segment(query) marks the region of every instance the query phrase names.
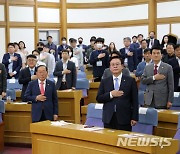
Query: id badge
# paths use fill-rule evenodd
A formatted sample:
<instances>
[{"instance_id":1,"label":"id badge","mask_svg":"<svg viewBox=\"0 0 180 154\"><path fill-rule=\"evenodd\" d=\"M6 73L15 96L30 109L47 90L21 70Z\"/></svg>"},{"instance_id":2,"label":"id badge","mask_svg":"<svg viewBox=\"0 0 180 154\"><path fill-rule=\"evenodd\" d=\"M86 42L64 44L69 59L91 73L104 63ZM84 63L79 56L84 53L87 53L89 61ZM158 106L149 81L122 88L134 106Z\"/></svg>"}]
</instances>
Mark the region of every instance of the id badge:
<instances>
[{"instance_id":1,"label":"id badge","mask_svg":"<svg viewBox=\"0 0 180 154\"><path fill-rule=\"evenodd\" d=\"M101 67L102 65L102 61L97 61L96 66Z\"/></svg>"}]
</instances>

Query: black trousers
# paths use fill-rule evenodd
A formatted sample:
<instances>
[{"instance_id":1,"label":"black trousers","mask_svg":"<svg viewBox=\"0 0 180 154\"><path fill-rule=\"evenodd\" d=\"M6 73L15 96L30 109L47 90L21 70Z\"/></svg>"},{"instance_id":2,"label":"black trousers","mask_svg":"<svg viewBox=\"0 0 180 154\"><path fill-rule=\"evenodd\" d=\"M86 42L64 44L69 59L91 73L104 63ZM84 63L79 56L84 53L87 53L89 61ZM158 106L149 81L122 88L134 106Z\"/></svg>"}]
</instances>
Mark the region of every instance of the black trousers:
<instances>
[{"instance_id":1,"label":"black trousers","mask_svg":"<svg viewBox=\"0 0 180 154\"><path fill-rule=\"evenodd\" d=\"M104 127L107 128L120 130L131 131L132 131L132 128L131 124L123 125L118 124L116 113L115 111L114 113L110 122L111 123L106 124L108 123L104 123Z\"/></svg>"},{"instance_id":2,"label":"black trousers","mask_svg":"<svg viewBox=\"0 0 180 154\"><path fill-rule=\"evenodd\" d=\"M66 82L61 82L61 86L60 86L59 90L66 90L67 88Z\"/></svg>"},{"instance_id":3,"label":"black trousers","mask_svg":"<svg viewBox=\"0 0 180 154\"><path fill-rule=\"evenodd\" d=\"M38 121L43 121L47 120L45 116L44 110L42 110L42 114L40 120Z\"/></svg>"}]
</instances>

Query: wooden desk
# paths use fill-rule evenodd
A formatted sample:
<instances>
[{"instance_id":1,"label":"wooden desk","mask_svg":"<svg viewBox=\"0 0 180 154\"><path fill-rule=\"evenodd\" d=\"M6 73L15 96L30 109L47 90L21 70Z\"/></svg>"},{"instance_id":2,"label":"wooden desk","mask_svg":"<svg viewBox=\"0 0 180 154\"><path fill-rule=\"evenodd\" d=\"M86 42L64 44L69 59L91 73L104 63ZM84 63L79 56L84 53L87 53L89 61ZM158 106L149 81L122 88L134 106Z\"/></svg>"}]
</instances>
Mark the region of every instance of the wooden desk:
<instances>
[{"instance_id":1,"label":"wooden desk","mask_svg":"<svg viewBox=\"0 0 180 154\"><path fill-rule=\"evenodd\" d=\"M88 92L88 103L97 103L96 98L98 90L100 83L101 82L90 82L90 88Z\"/></svg>"},{"instance_id":2,"label":"wooden desk","mask_svg":"<svg viewBox=\"0 0 180 154\"><path fill-rule=\"evenodd\" d=\"M173 138L177 130L178 118L178 117L180 113L180 112L179 112L172 110L163 110L159 112L158 113L158 125L156 128L155 126L154 135L165 137L169 137ZM85 105L81 107L82 120L82 124L84 124L86 120L87 110L87 105Z\"/></svg>"},{"instance_id":3,"label":"wooden desk","mask_svg":"<svg viewBox=\"0 0 180 154\"><path fill-rule=\"evenodd\" d=\"M1 123L0 124L0 154L4 149L4 122L3 122Z\"/></svg>"},{"instance_id":4,"label":"wooden desk","mask_svg":"<svg viewBox=\"0 0 180 154\"><path fill-rule=\"evenodd\" d=\"M173 110L163 110L159 112L158 113L158 125L155 129L155 135L166 137L171 137L173 138L177 130L178 119L178 115L179 117L180 112Z\"/></svg>"},{"instance_id":5,"label":"wooden desk","mask_svg":"<svg viewBox=\"0 0 180 154\"><path fill-rule=\"evenodd\" d=\"M30 128L32 135L32 154L47 154L51 153L56 154L81 154L108 154L112 153L117 154L123 153L130 154L151 153L158 154L164 154L175 153L178 149L178 140L170 140L172 146L165 147L161 149L160 146L150 146L149 144L146 146L123 146L122 144L118 145L117 144L118 139L118 135L130 133L125 131L104 129L102 130L90 132L83 130L79 130L83 128L83 125L73 124L62 126L52 126L49 120L44 122L36 123L31 124ZM144 135L143 138L160 138L156 136ZM122 137L124 140L128 138Z\"/></svg>"},{"instance_id":6,"label":"wooden desk","mask_svg":"<svg viewBox=\"0 0 180 154\"><path fill-rule=\"evenodd\" d=\"M6 113L4 114L5 130L5 135L4 135L6 144L7 143L31 143L30 127L31 119L31 104L6 104ZM80 100L82 96L82 92L78 90L74 90L76 91L58 91L58 101L59 119L74 123L80 123Z\"/></svg>"}]
</instances>

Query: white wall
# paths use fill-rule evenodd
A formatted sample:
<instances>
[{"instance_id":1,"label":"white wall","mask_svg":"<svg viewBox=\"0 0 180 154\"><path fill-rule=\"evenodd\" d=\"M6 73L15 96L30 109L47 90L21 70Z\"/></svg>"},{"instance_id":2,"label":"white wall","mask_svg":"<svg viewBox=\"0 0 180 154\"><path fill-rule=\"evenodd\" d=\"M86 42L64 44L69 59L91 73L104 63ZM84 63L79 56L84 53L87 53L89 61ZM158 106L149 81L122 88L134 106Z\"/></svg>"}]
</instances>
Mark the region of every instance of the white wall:
<instances>
[{"instance_id":1,"label":"white wall","mask_svg":"<svg viewBox=\"0 0 180 154\"><path fill-rule=\"evenodd\" d=\"M60 2L60 0L38 0L36 1L43 2Z\"/></svg>"},{"instance_id":2,"label":"white wall","mask_svg":"<svg viewBox=\"0 0 180 154\"><path fill-rule=\"evenodd\" d=\"M5 28L0 28L0 62L2 62L2 58L5 52L6 52L5 49L6 49L5 44Z\"/></svg>"},{"instance_id":3,"label":"white wall","mask_svg":"<svg viewBox=\"0 0 180 154\"><path fill-rule=\"evenodd\" d=\"M138 5L122 7L110 8L91 9L68 9L67 12L67 19L68 23L83 23L100 22L104 22L121 21L130 20L143 19L147 19L148 17L148 5L146 4L142 4L144 5ZM140 10L142 11L139 11Z\"/></svg>"},{"instance_id":4,"label":"white wall","mask_svg":"<svg viewBox=\"0 0 180 154\"><path fill-rule=\"evenodd\" d=\"M53 23L59 23L60 21L60 9L43 8L38 8L38 22Z\"/></svg>"},{"instance_id":5,"label":"white wall","mask_svg":"<svg viewBox=\"0 0 180 154\"><path fill-rule=\"evenodd\" d=\"M126 37L131 37L140 33L142 33L146 39L147 35L148 37L148 26L135 26L133 27L128 27L112 28L108 28L90 29L68 29L68 38L72 37L78 39L78 37L83 37L84 39L84 44L89 44L90 40L89 42L91 36L101 37L105 38L105 44L108 45L111 41L115 42L117 49L119 49L123 47L123 38Z\"/></svg>"},{"instance_id":6,"label":"white wall","mask_svg":"<svg viewBox=\"0 0 180 154\"><path fill-rule=\"evenodd\" d=\"M90 3L103 2L107 2L120 1L118 0L67 0L67 3Z\"/></svg>"},{"instance_id":7,"label":"white wall","mask_svg":"<svg viewBox=\"0 0 180 154\"><path fill-rule=\"evenodd\" d=\"M179 12L180 4L180 0L176 0L178 1L174 1L159 3L157 5L157 17L160 18L169 17L180 16L180 10Z\"/></svg>"},{"instance_id":8,"label":"white wall","mask_svg":"<svg viewBox=\"0 0 180 154\"><path fill-rule=\"evenodd\" d=\"M32 7L28 7L14 6L10 6L9 9L9 15L10 21L23 22L34 22L34 8Z\"/></svg>"},{"instance_id":9,"label":"white wall","mask_svg":"<svg viewBox=\"0 0 180 154\"><path fill-rule=\"evenodd\" d=\"M34 29L32 28L10 28L10 42L15 42L24 41L26 45L26 49L30 54L33 49L34 51Z\"/></svg>"},{"instance_id":10,"label":"white wall","mask_svg":"<svg viewBox=\"0 0 180 154\"><path fill-rule=\"evenodd\" d=\"M171 30L172 34L174 34L178 36L179 39L180 37L180 23L176 24L172 24Z\"/></svg>"},{"instance_id":11,"label":"white wall","mask_svg":"<svg viewBox=\"0 0 180 154\"><path fill-rule=\"evenodd\" d=\"M169 34L169 24L163 24L161 25L157 25L157 39L159 39L160 43L161 43L163 36Z\"/></svg>"},{"instance_id":12,"label":"white wall","mask_svg":"<svg viewBox=\"0 0 180 154\"><path fill-rule=\"evenodd\" d=\"M4 5L0 5L0 21L4 21Z\"/></svg>"}]
</instances>

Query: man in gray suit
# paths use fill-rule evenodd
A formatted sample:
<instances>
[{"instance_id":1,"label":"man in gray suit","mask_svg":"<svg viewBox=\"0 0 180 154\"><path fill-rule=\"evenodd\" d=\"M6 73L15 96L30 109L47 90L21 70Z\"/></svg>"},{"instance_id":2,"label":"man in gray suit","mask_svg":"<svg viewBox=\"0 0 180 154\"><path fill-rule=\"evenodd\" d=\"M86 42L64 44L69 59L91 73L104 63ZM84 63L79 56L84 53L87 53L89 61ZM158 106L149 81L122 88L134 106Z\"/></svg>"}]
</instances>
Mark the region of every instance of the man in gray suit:
<instances>
[{"instance_id":1,"label":"man in gray suit","mask_svg":"<svg viewBox=\"0 0 180 154\"><path fill-rule=\"evenodd\" d=\"M162 58L161 49L160 47L153 47L151 50L152 57L153 63L146 66L144 72L142 76L142 83L147 85L146 91L145 94L145 104L149 107L154 107L158 109L168 109L172 106L174 89L173 72L172 67L168 64L161 61Z\"/></svg>"},{"instance_id":2,"label":"man in gray suit","mask_svg":"<svg viewBox=\"0 0 180 154\"><path fill-rule=\"evenodd\" d=\"M76 85L76 81L77 75L76 70L75 63L72 62L68 60L69 58L69 51L65 49L65 50L62 51L62 60L57 62L55 68L53 75L58 77L58 80L56 84L56 89L59 90L71 89L75 89Z\"/></svg>"}]
</instances>

